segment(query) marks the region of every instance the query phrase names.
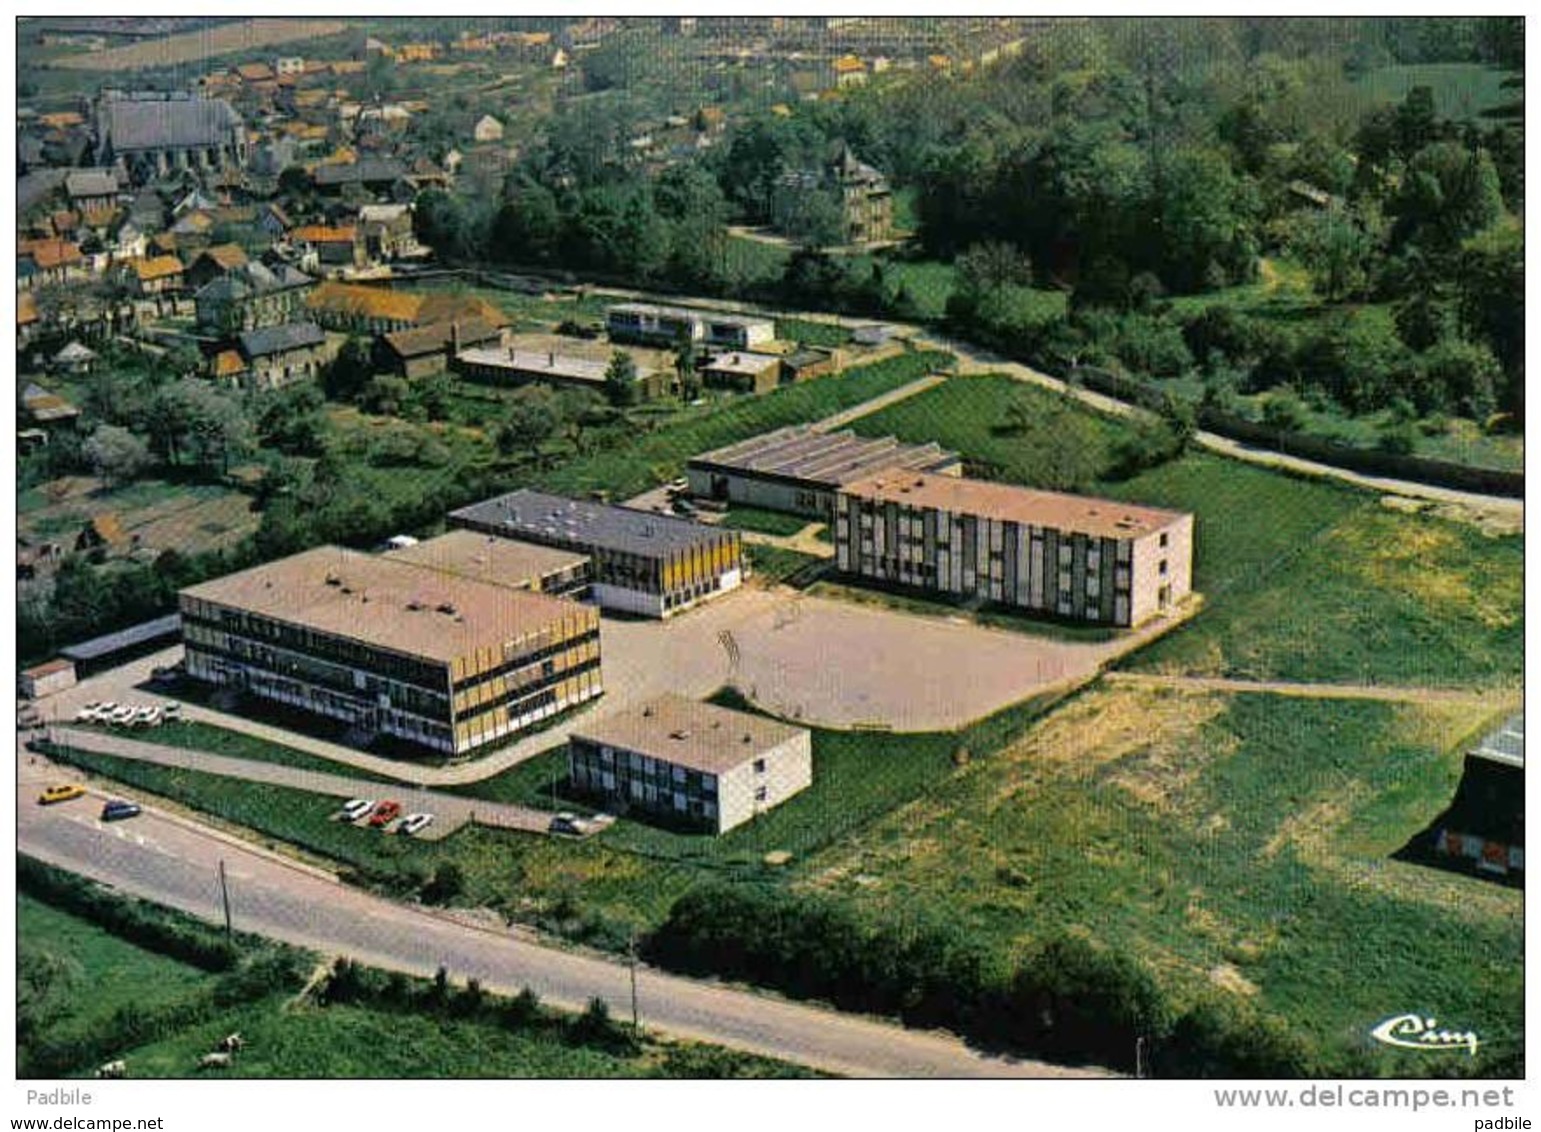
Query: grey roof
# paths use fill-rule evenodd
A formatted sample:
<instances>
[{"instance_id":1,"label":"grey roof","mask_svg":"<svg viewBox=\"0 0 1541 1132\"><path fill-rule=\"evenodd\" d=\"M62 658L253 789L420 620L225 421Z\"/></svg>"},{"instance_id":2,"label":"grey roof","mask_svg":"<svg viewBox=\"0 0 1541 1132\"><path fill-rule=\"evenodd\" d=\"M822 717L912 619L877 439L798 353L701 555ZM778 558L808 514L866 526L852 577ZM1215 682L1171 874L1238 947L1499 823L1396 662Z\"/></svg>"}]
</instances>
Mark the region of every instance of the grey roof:
<instances>
[{"instance_id":1,"label":"grey roof","mask_svg":"<svg viewBox=\"0 0 1541 1132\"><path fill-rule=\"evenodd\" d=\"M668 764L718 776L762 756L797 737L810 734L806 729L773 719L688 699L675 693L666 693L658 698L582 722L573 728L572 737L592 744L615 747L652 757Z\"/></svg>"},{"instance_id":2,"label":"grey roof","mask_svg":"<svg viewBox=\"0 0 1541 1132\"><path fill-rule=\"evenodd\" d=\"M1516 767L1523 767L1524 735L1524 714L1520 713L1505 721L1498 729L1486 736L1472 753L1478 757Z\"/></svg>"},{"instance_id":3,"label":"grey roof","mask_svg":"<svg viewBox=\"0 0 1541 1132\"><path fill-rule=\"evenodd\" d=\"M342 185L356 183L393 181L405 175L407 169L401 162L386 158L364 158L355 163L342 165L325 165L316 167L313 181L319 186Z\"/></svg>"},{"instance_id":4,"label":"grey roof","mask_svg":"<svg viewBox=\"0 0 1541 1132\"><path fill-rule=\"evenodd\" d=\"M172 614L148 622L60 649L60 655L74 661L92 660L180 633L181 629L181 619L179 614Z\"/></svg>"},{"instance_id":5,"label":"grey roof","mask_svg":"<svg viewBox=\"0 0 1541 1132\"><path fill-rule=\"evenodd\" d=\"M66 169L54 168L30 171L17 179L16 186L16 200L18 211L24 213L61 187L70 171Z\"/></svg>"},{"instance_id":6,"label":"grey roof","mask_svg":"<svg viewBox=\"0 0 1541 1132\"><path fill-rule=\"evenodd\" d=\"M295 349L319 345L325 341L325 333L315 324L308 321L258 329L241 334L240 339L242 352L249 358L256 358Z\"/></svg>"},{"instance_id":7,"label":"grey roof","mask_svg":"<svg viewBox=\"0 0 1541 1132\"><path fill-rule=\"evenodd\" d=\"M243 298L312 284L314 279L286 263L271 267L260 261L253 261L234 269L210 282L195 293L195 300L205 301Z\"/></svg>"},{"instance_id":8,"label":"grey roof","mask_svg":"<svg viewBox=\"0 0 1541 1132\"><path fill-rule=\"evenodd\" d=\"M242 121L238 113L225 101L197 98L174 98L170 99L111 99L104 106L104 116L107 138L113 150L118 153L167 148L188 148L226 144L232 140Z\"/></svg>"},{"instance_id":9,"label":"grey roof","mask_svg":"<svg viewBox=\"0 0 1541 1132\"><path fill-rule=\"evenodd\" d=\"M76 341L72 341L55 354L54 360L60 362L90 361L96 358L97 354L89 348Z\"/></svg>"},{"instance_id":10,"label":"grey roof","mask_svg":"<svg viewBox=\"0 0 1541 1132\"><path fill-rule=\"evenodd\" d=\"M549 545L613 550L652 558L721 539L725 532L691 521L628 508L585 501L523 489L449 513L450 524Z\"/></svg>"},{"instance_id":11,"label":"grey roof","mask_svg":"<svg viewBox=\"0 0 1541 1132\"><path fill-rule=\"evenodd\" d=\"M119 185L115 174L108 170L78 170L67 174L65 181L66 192L72 197L92 197L110 195L116 195L119 190Z\"/></svg>"},{"instance_id":12,"label":"grey roof","mask_svg":"<svg viewBox=\"0 0 1541 1132\"><path fill-rule=\"evenodd\" d=\"M790 426L697 456L689 461L690 468L715 469L831 489L881 471L895 469L933 472L951 469L960 465L960 456L933 443L921 445L902 444L893 437L871 439L858 437L853 432L818 433L805 426Z\"/></svg>"}]
</instances>

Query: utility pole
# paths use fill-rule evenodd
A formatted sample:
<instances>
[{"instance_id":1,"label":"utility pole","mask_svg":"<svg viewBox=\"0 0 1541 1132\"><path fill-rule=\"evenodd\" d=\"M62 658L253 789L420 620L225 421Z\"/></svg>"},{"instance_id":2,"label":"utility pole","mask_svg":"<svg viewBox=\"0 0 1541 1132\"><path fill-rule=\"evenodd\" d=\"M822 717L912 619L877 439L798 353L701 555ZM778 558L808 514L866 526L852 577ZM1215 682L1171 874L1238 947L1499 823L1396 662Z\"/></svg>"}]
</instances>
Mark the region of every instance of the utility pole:
<instances>
[{"instance_id":1,"label":"utility pole","mask_svg":"<svg viewBox=\"0 0 1541 1132\"><path fill-rule=\"evenodd\" d=\"M632 1025L634 1036L640 1032L638 1002L636 967L637 960L636 951L636 932L634 927L630 930L628 948Z\"/></svg>"},{"instance_id":2,"label":"utility pole","mask_svg":"<svg viewBox=\"0 0 1541 1132\"><path fill-rule=\"evenodd\" d=\"M227 940L233 935L232 921L227 878L224 859L220 858L218 868Z\"/></svg>"}]
</instances>

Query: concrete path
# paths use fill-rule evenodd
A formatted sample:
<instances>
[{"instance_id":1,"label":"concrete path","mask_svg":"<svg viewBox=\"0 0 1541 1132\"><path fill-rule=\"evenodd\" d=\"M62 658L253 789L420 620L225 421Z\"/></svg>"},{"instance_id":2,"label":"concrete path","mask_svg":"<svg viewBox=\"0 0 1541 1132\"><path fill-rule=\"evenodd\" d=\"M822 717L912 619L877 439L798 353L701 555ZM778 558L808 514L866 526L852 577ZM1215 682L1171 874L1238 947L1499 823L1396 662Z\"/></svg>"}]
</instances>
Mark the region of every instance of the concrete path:
<instances>
[{"instance_id":1,"label":"concrete path","mask_svg":"<svg viewBox=\"0 0 1541 1132\"><path fill-rule=\"evenodd\" d=\"M404 814L425 811L436 815L432 829L440 836L468 822L493 827L540 833L546 833L552 813L528 807L493 802L432 791L405 783L387 783L263 761L219 755L195 749L126 739L121 736L78 728L50 728L49 737L58 745L179 769L193 770L255 782L284 786L339 798L361 797L382 800L388 797L401 803ZM397 764L398 775L411 769Z\"/></svg>"},{"instance_id":2,"label":"concrete path","mask_svg":"<svg viewBox=\"0 0 1541 1132\"><path fill-rule=\"evenodd\" d=\"M1123 672L1108 672L1103 677L1109 685L1170 688L1180 690L1237 693L1262 693L1320 699L1345 699L1393 702L1473 704L1498 708L1519 704L1523 694L1520 688L1411 687L1407 686L1335 684L1280 681L1253 681L1230 678Z\"/></svg>"}]
</instances>

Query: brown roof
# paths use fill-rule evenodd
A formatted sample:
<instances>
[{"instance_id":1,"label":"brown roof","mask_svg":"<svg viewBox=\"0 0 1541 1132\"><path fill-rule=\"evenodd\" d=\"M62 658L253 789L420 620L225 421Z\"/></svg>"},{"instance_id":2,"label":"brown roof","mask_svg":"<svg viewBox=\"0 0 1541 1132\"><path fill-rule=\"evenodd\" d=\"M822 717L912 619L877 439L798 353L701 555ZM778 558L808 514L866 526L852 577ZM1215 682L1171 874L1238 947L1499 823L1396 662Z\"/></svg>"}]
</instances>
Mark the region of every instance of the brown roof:
<instances>
[{"instance_id":1,"label":"brown roof","mask_svg":"<svg viewBox=\"0 0 1541 1132\"><path fill-rule=\"evenodd\" d=\"M261 81L273 78L273 72L269 65L259 62L240 65L235 68L236 73L245 81Z\"/></svg>"},{"instance_id":2,"label":"brown roof","mask_svg":"<svg viewBox=\"0 0 1541 1132\"><path fill-rule=\"evenodd\" d=\"M330 227L318 225L308 225L295 228L289 233L289 237L294 240L312 243L356 243L356 228L352 226L342 227Z\"/></svg>"},{"instance_id":3,"label":"brown roof","mask_svg":"<svg viewBox=\"0 0 1541 1132\"><path fill-rule=\"evenodd\" d=\"M55 238L24 240L18 242L18 255L30 255L39 268L46 269L79 262L83 258L79 247L71 242Z\"/></svg>"},{"instance_id":4,"label":"brown roof","mask_svg":"<svg viewBox=\"0 0 1541 1132\"><path fill-rule=\"evenodd\" d=\"M64 111L40 115L38 119L39 123L49 128L62 129L83 124L84 120L80 113L73 111Z\"/></svg>"},{"instance_id":5,"label":"brown roof","mask_svg":"<svg viewBox=\"0 0 1541 1132\"><path fill-rule=\"evenodd\" d=\"M850 73L866 70L866 65L861 59L853 55L846 55L836 60L834 67L837 72L844 73Z\"/></svg>"},{"instance_id":6,"label":"brown roof","mask_svg":"<svg viewBox=\"0 0 1541 1132\"><path fill-rule=\"evenodd\" d=\"M439 322L426 326L385 334L384 339L389 349L401 358L411 358L442 351L453 342L455 329L458 325L460 343L464 345L477 345L499 337L499 329L483 320L474 318L462 321Z\"/></svg>"},{"instance_id":7,"label":"brown roof","mask_svg":"<svg viewBox=\"0 0 1541 1132\"><path fill-rule=\"evenodd\" d=\"M485 582L522 589L529 588L532 579L561 570L577 567L589 559L588 555L462 529L457 529L415 545L386 552L385 557L419 565Z\"/></svg>"},{"instance_id":8,"label":"brown roof","mask_svg":"<svg viewBox=\"0 0 1541 1132\"><path fill-rule=\"evenodd\" d=\"M38 321L40 317L37 306L36 297L31 291L20 291L17 297L17 311L16 320L18 326L29 325Z\"/></svg>"},{"instance_id":9,"label":"brown roof","mask_svg":"<svg viewBox=\"0 0 1541 1132\"><path fill-rule=\"evenodd\" d=\"M56 658L24 670L22 674L27 677L36 678L43 677L75 668L73 662L64 658Z\"/></svg>"},{"instance_id":10,"label":"brown roof","mask_svg":"<svg viewBox=\"0 0 1541 1132\"><path fill-rule=\"evenodd\" d=\"M140 281L148 281L173 276L183 272L185 266L174 254L149 259L133 261L133 268Z\"/></svg>"},{"instance_id":11,"label":"brown roof","mask_svg":"<svg viewBox=\"0 0 1541 1132\"><path fill-rule=\"evenodd\" d=\"M411 323L422 326L459 320L469 325L475 319L495 327L506 325L508 321L506 314L488 301L472 296L444 292L416 293L397 291L388 288L344 283L334 280L323 282L311 292L306 305L312 310Z\"/></svg>"},{"instance_id":12,"label":"brown roof","mask_svg":"<svg viewBox=\"0 0 1541 1132\"><path fill-rule=\"evenodd\" d=\"M565 620L597 623L597 611L577 603L456 576L426 567L330 546L325 546L191 587L182 594L402 654L447 664L482 649L501 650L520 641L535 647L537 637L555 623Z\"/></svg>"},{"instance_id":13,"label":"brown roof","mask_svg":"<svg viewBox=\"0 0 1541 1132\"><path fill-rule=\"evenodd\" d=\"M213 365L213 374L217 377L230 377L245 371L247 367L239 351L232 349L221 350L215 357Z\"/></svg>"},{"instance_id":14,"label":"brown roof","mask_svg":"<svg viewBox=\"0 0 1541 1132\"><path fill-rule=\"evenodd\" d=\"M779 721L692 700L671 692L649 702L637 704L573 728L572 737L640 753L683 768L721 775L808 731Z\"/></svg>"},{"instance_id":15,"label":"brown roof","mask_svg":"<svg viewBox=\"0 0 1541 1132\"><path fill-rule=\"evenodd\" d=\"M249 262L248 256L242 247L234 243L211 246L203 252L199 259L207 258L223 271L229 271L245 265Z\"/></svg>"},{"instance_id":16,"label":"brown roof","mask_svg":"<svg viewBox=\"0 0 1541 1132\"><path fill-rule=\"evenodd\" d=\"M888 471L843 485L840 492L878 501L891 501L918 508L930 508L1076 532L1095 537L1127 538L1155 532L1184 518L1183 513L1097 498L1040 490L1006 484L955 477Z\"/></svg>"}]
</instances>

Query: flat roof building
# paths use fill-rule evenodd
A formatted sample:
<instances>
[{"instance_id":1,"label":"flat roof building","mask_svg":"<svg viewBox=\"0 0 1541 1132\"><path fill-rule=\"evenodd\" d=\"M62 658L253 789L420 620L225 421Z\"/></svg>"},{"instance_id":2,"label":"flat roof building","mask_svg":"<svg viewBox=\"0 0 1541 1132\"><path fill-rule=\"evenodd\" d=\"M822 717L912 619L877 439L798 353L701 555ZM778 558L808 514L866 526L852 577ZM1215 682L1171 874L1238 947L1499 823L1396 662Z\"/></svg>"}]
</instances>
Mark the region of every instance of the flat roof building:
<instances>
[{"instance_id":1,"label":"flat roof building","mask_svg":"<svg viewBox=\"0 0 1541 1132\"><path fill-rule=\"evenodd\" d=\"M572 784L579 792L602 799L607 806L649 815L667 824L725 832L795 795L812 783L811 732L780 721L667 694L650 702L634 705L580 726L570 736L569 765Z\"/></svg>"},{"instance_id":2,"label":"flat roof building","mask_svg":"<svg viewBox=\"0 0 1541 1132\"><path fill-rule=\"evenodd\" d=\"M781 381L782 359L780 355L757 353L749 351L734 351L712 357L702 369L703 384L710 388L721 388L744 393L763 393L777 388Z\"/></svg>"},{"instance_id":3,"label":"flat roof building","mask_svg":"<svg viewBox=\"0 0 1541 1132\"><path fill-rule=\"evenodd\" d=\"M674 517L522 489L450 513L449 524L481 533L586 553L593 558L591 595L601 607L664 618L742 584L742 551L739 533Z\"/></svg>"},{"instance_id":4,"label":"flat roof building","mask_svg":"<svg viewBox=\"0 0 1541 1132\"><path fill-rule=\"evenodd\" d=\"M834 494L842 485L886 470L912 470L947 476L960 476L963 464L958 454L931 443L920 445L903 444L894 438L861 438L850 431L818 432L807 426L790 426L697 456L688 462L686 473L693 495L825 519L832 518Z\"/></svg>"},{"instance_id":5,"label":"flat roof building","mask_svg":"<svg viewBox=\"0 0 1541 1132\"><path fill-rule=\"evenodd\" d=\"M474 580L557 596L579 598L586 596L590 583L591 558L585 553L534 544L464 529L450 531L438 537L387 551L383 556L394 560L431 568Z\"/></svg>"},{"instance_id":6,"label":"flat roof building","mask_svg":"<svg viewBox=\"0 0 1541 1132\"><path fill-rule=\"evenodd\" d=\"M322 547L182 590L180 602L188 675L349 723L361 742L385 734L457 755L522 729L601 693L598 613L590 607L410 563L333 547Z\"/></svg>"},{"instance_id":7,"label":"flat roof building","mask_svg":"<svg viewBox=\"0 0 1541 1132\"><path fill-rule=\"evenodd\" d=\"M667 346L672 346L683 340L727 349L748 350L775 338L774 320L751 316L640 303L622 303L607 309L607 329L612 341Z\"/></svg>"},{"instance_id":8,"label":"flat roof building","mask_svg":"<svg viewBox=\"0 0 1541 1132\"><path fill-rule=\"evenodd\" d=\"M1136 625L1181 601L1191 590L1193 515L1115 501L927 473L887 471L841 485L836 494L834 540L838 568L861 578L936 592L963 599L990 601L1056 617L1124 627Z\"/></svg>"},{"instance_id":9,"label":"flat roof building","mask_svg":"<svg viewBox=\"0 0 1541 1132\"><path fill-rule=\"evenodd\" d=\"M457 351L453 358L453 368L463 376L493 384L518 386L536 382L546 384L589 389L598 392L604 392L610 360L547 351L521 350L514 346L479 345ZM640 396L647 398L659 396L663 390L664 377L655 370L639 364L636 378Z\"/></svg>"}]
</instances>

